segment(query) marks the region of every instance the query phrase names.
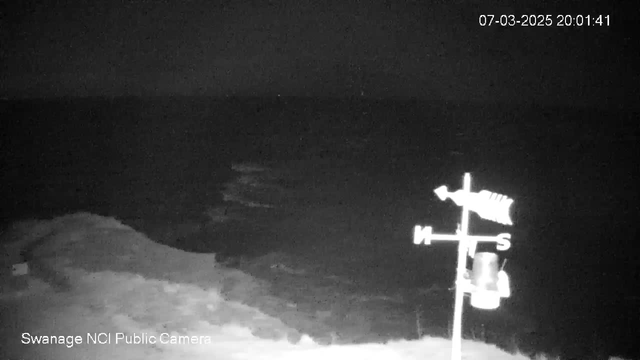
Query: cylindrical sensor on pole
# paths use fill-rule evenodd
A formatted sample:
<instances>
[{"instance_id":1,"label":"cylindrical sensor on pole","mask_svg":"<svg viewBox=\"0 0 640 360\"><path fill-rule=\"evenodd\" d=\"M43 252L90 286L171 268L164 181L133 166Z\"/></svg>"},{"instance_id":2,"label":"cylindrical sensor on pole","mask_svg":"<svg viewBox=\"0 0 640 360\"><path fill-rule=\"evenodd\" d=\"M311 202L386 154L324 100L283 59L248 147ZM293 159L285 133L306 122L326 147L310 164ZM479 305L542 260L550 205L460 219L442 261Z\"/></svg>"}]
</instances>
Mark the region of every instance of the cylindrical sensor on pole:
<instances>
[{"instance_id":1,"label":"cylindrical sensor on pole","mask_svg":"<svg viewBox=\"0 0 640 360\"><path fill-rule=\"evenodd\" d=\"M497 254L488 252L480 252L475 254L472 271L471 279L471 283L474 289L471 294L471 305L477 308L484 309L495 309L499 307L500 301L500 295L498 287L498 274L499 268L498 263L499 259Z\"/></svg>"}]
</instances>

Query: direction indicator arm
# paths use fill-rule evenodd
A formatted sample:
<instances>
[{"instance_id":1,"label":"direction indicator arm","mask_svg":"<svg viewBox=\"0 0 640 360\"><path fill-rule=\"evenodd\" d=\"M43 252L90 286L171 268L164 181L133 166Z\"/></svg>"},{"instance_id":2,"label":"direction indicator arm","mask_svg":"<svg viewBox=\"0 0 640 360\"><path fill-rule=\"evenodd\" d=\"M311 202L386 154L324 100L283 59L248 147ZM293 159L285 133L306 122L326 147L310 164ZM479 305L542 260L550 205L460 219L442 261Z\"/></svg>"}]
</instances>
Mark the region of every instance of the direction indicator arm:
<instances>
[{"instance_id":1,"label":"direction indicator arm","mask_svg":"<svg viewBox=\"0 0 640 360\"><path fill-rule=\"evenodd\" d=\"M447 241L460 241L467 240L475 242L496 242L498 250L503 251L509 249L511 245L510 241L511 235L507 233L502 233L495 236L489 236L467 235L457 234L453 235L449 234L436 234L432 233L433 228L430 226L420 227L422 226L415 226L414 231L414 244L419 245L421 244L430 245L432 240Z\"/></svg>"}]
</instances>

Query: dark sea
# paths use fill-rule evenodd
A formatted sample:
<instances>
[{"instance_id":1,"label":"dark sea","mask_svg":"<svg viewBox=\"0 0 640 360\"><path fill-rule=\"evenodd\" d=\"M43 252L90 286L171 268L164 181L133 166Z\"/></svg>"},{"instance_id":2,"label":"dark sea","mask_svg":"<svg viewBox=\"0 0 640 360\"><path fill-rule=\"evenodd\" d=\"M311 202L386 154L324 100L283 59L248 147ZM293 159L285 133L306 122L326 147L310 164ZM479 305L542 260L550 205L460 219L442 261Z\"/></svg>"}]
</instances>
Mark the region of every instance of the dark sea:
<instances>
[{"instance_id":1,"label":"dark sea","mask_svg":"<svg viewBox=\"0 0 640 360\"><path fill-rule=\"evenodd\" d=\"M470 233L490 235L508 231L512 236L512 248L505 253L513 294L509 301L553 326L566 347L585 348L597 343L609 353L640 354L636 338L640 327L639 269L637 257L638 223L638 112L550 107L465 104L419 101L414 99L244 98L169 97L165 98L100 98L6 101L0 102L2 204L1 213L3 224L29 217L48 218L81 210L125 220L139 219L170 223L200 220L207 209L223 202L222 186L235 176L231 164L254 163L286 168L293 163L318 162L324 165L306 167L304 178L341 179L327 197L347 202L353 200L356 211L371 209L388 215L390 220L379 231L395 229L397 246L398 253L414 251L410 235L414 224L432 225L437 232L453 232L459 219L459 208L434 196L433 190L443 184L453 191L461 187L464 172L472 173L474 191L485 189L512 197L512 228L472 217ZM428 247L448 260L455 260L455 247ZM282 242L263 245L261 251L287 248L286 239ZM318 196L307 182L297 189L303 198L305 189ZM389 247L381 235L370 247ZM250 245L235 245L234 252L248 252Z\"/></svg>"}]
</instances>

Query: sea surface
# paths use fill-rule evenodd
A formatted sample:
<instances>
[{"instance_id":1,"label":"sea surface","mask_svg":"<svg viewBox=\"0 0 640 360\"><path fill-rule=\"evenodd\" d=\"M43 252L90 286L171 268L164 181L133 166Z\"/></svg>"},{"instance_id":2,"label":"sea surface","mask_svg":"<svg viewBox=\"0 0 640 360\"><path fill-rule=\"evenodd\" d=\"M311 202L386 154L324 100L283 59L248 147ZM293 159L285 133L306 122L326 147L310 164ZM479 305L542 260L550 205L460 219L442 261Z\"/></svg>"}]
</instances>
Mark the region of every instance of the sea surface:
<instances>
[{"instance_id":1,"label":"sea surface","mask_svg":"<svg viewBox=\"0 0 640 360\"><path fill-rule=\"evenodd\" d=\"M515 201L511 211L514 227L503 227L472 216L470 233L491 235L506 231L512 234L512 249L505 253L517 304L572 336L567 342L603 337L606 347L626 352L638 351L634 335L640 325L637 280L640 276L634 247L638 226L637 112L467 104L405 100L288 98L185 98L103 98L3 101L0 105L2 124L2 211L2 223L29 217L49 217L83 210L124 219L145 219L175 224L211 218L211 210L226 204L225 189L239 178L238 164L254 164L278 172L282 184L290 180L298 198L351 202L354 212L372 210L390 218L382 228L393 232L399 249L411 248L410 231L417 220L441 233L455 231L460 211L451 201L441 202L432 191L442 184L454 191L461 187L464 172L472 173L474 191L485 189L512 197ZM254 246L244 241L233 244L235 253L249 252ZM262 245L261 251L295 245L284 242ZM324 186L331 184L331 193L314 187L314 179L323 179ZM455 247L446 247L438 251L455 260ZM387 248L382 238L370 244ZM424 207L424 215L414 215Z\"/></svg>"}]
</instances>

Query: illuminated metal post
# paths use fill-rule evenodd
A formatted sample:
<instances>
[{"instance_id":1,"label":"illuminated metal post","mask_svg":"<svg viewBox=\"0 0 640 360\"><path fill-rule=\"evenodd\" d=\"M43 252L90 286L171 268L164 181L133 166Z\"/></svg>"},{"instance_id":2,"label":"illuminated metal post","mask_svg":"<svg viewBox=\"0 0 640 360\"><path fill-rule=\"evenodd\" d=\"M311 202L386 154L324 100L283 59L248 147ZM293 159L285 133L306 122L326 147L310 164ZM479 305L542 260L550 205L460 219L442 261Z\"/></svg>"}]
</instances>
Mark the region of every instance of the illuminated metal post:
<instances>
[{"instance_id":1,"label":"illuminated metal post","mask_svg":"<svg viewBox=\"0 0 640 360\"><path fill-rule=\"evenodd\" d=\"M469 213L468 202L465 202L462 207L462 212L460 228L458 234L460 238L458 250L457 269L455 292L454 319L453 324L451 360L461 360L462 319L464 292L464 274L466 271L466 256L468 239L467 238L468 233ZM467 194L471 192L471 182L470 173L465 173L463 181L463 193Z\"/></svg>"}]
</instances>

